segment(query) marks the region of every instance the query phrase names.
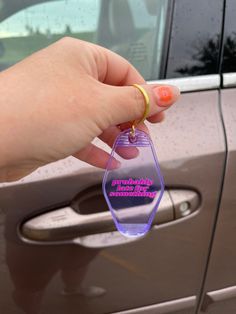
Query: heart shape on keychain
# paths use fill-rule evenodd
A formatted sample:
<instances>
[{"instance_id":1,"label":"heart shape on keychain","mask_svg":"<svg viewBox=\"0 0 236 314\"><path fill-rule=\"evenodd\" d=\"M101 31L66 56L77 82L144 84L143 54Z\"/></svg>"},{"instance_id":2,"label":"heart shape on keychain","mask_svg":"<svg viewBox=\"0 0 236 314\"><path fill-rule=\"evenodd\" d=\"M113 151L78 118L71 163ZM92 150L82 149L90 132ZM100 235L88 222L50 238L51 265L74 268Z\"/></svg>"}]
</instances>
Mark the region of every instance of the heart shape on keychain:
<instances>
[{"instance_id":1,"label":"heart shape on keychain","mask_svg":"<svg viewBox=\"0 0 236 314\"><path fill-rule=\"evenodd\" d=\"M149 231L164 192L164 181L161 173L156 154L153 144L148 134L135 128L135 123L132 127L120 133L116 139L106 168L103 180L103 192L117 229L123 235L129 237L137 237L145 235ZM135 83L134 87L137 87L142 93L144 97L146 105L146 109L143 118L138 123L143 122L148 113L149 105L149 98L145 90L140 86ZM114 168L114 159L120 163L119 167Z\"/></svg>"}]
</instances>

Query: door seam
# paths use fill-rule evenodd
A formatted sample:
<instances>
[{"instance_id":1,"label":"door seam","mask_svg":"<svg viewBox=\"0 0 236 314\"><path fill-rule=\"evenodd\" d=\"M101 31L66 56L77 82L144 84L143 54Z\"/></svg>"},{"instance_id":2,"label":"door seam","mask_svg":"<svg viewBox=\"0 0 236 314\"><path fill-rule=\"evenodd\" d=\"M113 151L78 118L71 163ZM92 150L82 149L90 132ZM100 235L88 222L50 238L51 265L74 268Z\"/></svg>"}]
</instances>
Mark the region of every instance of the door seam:
<instances>
[{"instance_id":1,"label":"door seam","mask_svg":"<svg viewBox=\"0 0 236 314\"><path fill-rule=\"evenodd\" d=\"M219 112L221 123L224 139L225 150L225 154L223 164L222 175L220 185L220 192L218 198L216 213L214 219L213 227L210 241L208 250L206 263L205 268L203 273L203 277L200 289L199 295L197 298L196 309L195 314L200 314L201 308L202 303L204 298L204 290L207 278L207 275L211 257L216 231L221 204L223 194L224 182L225 182L226 170L228 154L228 150L227 139L226 130L224 121L222 109L222 93L220 89L218 92L219 97L218 98L218 104Z\"/></svg>"}]
</instances>

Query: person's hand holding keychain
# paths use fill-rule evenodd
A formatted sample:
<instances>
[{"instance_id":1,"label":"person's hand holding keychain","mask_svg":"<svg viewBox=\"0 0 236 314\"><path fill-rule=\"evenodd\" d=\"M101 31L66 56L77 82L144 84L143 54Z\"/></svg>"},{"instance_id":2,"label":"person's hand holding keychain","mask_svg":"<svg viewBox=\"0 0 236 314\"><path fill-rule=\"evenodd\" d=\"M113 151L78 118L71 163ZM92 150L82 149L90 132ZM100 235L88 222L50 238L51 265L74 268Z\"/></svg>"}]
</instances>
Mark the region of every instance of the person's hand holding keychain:
<instances>
[{"instance_id":1,"label":"person's hand holding keychain","mask_svg":"<svg viewBox=\"0 0 236 314\"><path fill-rule=\"evenodd\" d=\"M147 85L144 79L130 63L118 55L102 47L72 38L65 38L46 48L36 53L10 68L0 73L0 181L10 181L19 179L27 175L39 167L71 155L90 164L105 169L109 157L107 153L90 143L97 136L111 147L121 129L127 126L127 122L142 118L145 105L143 94L132 84L140 84L146 91L150 100L150 109L147 120L154 123L159 122L163 119L163 111L175 102L179 95L179 90L173 86Z\"/></svg>"}]
</instances>

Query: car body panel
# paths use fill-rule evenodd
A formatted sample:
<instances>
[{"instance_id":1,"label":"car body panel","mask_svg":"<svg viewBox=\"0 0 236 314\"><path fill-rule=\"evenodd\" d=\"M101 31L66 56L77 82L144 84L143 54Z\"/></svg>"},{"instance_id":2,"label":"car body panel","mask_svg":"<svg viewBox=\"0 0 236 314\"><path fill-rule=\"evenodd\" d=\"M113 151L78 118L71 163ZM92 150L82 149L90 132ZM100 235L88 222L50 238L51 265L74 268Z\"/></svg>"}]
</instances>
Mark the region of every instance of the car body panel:
<instances>
[{"instance_id":1,"label":"car body panel","mask_svg":"<svg viewBox=\"0 0 236 314\"><path fill-rule=\"evenodd\" d=\"M5 222L1 227L1 238L5 239L1 248L2 263L1 270L5 270L0 288L4 296L0 301L5 310L4 314L9 314L13 311L7 307L10 303L11 293L15 286L14 298L25 305L40 308L47 313L52 310L58 313L77 313L78 309L83 313L109 313L182 299L198 295L201 287L218 201L218 197L221 187L221 181L215 178L221 178L224 164L225 148L224 137L218 105L218 91L205 91L183 94L180 101L170 110L164 124L149 126L166 184L169 189L176 188L197 190L201 197L201 204L196 213L181 220L155 228L144 239L122 246L93 250L75 244L39 246L26 243L19 236L19 224L29 217L48 210L52 207L62 206L75 196L80 190L101 182L102 177L101 170L96 174L95 169L79 162L77 174L31 183L29 177L24 184L4 186L0 191L0 205ZM71 280L71 277L86 286L97 285L105 289L106 293L98 298L76 297L61 297L60 292L64 281ZM46 174L48 166L41 170ZM194 307L187 312L194 313ZM42 303L39 295L44 295ZM50 167L60 167L56 164Z\"/></svg>"},{"instance_id":2,"label":"car body panel","mask_svg":"<svg viewBox=\"0 0 236 314\"><path fill-rule=\"evenodd\" d=\"M236 132L236 112L235 108L236 104L236 88L226 89L221 92L221 97L222 111L227 139L227 143L228 151L225 177L222 196L214 240L205 288L205 297L202 305L202 309L206 309L207 313L217 314L223 312L228 314L235 313L236 309L236 292L232 293L232 289L236 287L236 275L235 271L236 257L235 241L236 219L236 214L235 210L236 206L236 193L235 195L236 179L235 163L236 153L236 140L235 136ZM213 293L225 288L232 288L225 291L221 291L222 297L220 298L215 298Z\"/></svg>"}]
</instances>

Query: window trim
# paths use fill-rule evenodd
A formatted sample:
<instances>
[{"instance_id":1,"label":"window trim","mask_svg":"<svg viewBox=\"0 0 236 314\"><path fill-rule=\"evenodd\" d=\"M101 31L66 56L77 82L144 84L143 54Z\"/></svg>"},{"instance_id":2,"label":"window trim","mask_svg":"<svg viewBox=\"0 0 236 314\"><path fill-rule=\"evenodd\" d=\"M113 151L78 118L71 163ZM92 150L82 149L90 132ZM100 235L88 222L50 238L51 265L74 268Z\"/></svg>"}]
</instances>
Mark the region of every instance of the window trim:
<instances>
[{"instance_id":1,"label":"window trim","mask_svg":"<svg viewBox=\"0 0 236 314\"><path fill-rule=\"evenodd\" d=\"M185 92L200 91L207 90L216 89L220 88L220 82L221 84L220 75L218 74L211 74L209 75L194 76L186 77L169 79L157 80L152 80L148 81L148 83L153 84L168 84L178 86L181 92ZM235 84L236 82L236 72L235 74Z\"/></svg>"},{"instance_id":2,"label":"window trim","mask_svg":"<svg viewBox=\"0 0 236 314\"><path fill-rule=\"evenodd\" d=\"M236 87L236 72L231 72L233 73L223 73L223 87Z\"/></svg>"},{"instance_id":3,"label":"window trim","mask_svg":"<svg viewBox=\"0 0 236 314\"><path fill-rule=\"evenodd\" d=\"M163 80L166 76L167 68L168 63L170 46L171 38L172 26L173 22L174 10L174 0L169 0L168 2L167 13L169 10L170 14L167 14L166 26L165 27L164 38L162 50L162 58L161 56L162 61L160 67L159 75Z\"/></svg>"},{"instance_id":4,"label":"window trim","mask_svg":"<svg viewBox=\"0 0 236 314\"><path fill-rule=\"evenodd\" d=\"M153 314L158 313L162 314L167 313L189 309L193 309L195 307L197 298L195 297L197 296L190 296L183 298L169 301L161 303L133 309L112 313L115 314L133 314L137 313L142 314Z\"/></svg>"}]
</instances>

